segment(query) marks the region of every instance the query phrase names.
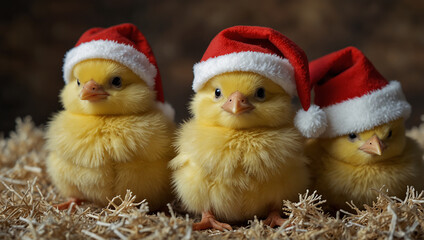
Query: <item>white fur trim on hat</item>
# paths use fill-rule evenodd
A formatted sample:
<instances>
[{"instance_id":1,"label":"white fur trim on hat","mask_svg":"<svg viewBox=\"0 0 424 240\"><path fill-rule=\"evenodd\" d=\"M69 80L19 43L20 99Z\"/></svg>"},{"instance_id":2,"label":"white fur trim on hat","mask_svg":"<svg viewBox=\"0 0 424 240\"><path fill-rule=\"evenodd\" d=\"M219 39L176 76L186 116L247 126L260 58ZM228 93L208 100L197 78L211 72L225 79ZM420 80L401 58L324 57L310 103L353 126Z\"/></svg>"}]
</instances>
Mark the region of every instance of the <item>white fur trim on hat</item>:
<instances>
[{"instance_id":1,"label":"white fur trim on hat","mask_svg":"<svg viewBox=\"0 0 424 240\"><path fill-rule=\"evenodd\" d=\"M163 112L166 117L172 121L174 121L175 114L175 110L174 109L170 104L166 102L164 103L160 102L156 102L156 104L157 108Z\"/></svg>"},{"instance_id":2,"label":"white fur trim on hat","mask_svg":"<svg viewBox=\"0 0 424 240\"><path fill-rule=\"evenodd\" d=\"M228 72L241 71L255 72L272 80L283 88L286 92L292 96L296 95L296 87L293 67L286 58L284 59L274 54L269 54L258 52L247 51L245 52L232 53L208 59L205 61L200 62L194 65L193 70L194 71L193 90L196 92L203 87L203 86L208 80L217 75Z\"/></svg>"},{"instance_id":3,"label":"white fur trim on hat","mask_svg":"<svg viewBox=\"0 0 424 240\"><path fill-rule=\"evenodd\" d=\"M345 135L351 133L356 133L371 129L376 126L401 118L401 117L408 118L411 112L411 106L406 100L399 82L395 81L391 81L390 83L381 89L369 93L360 97L355 98L333 105L323 108L323 109L327 115L328 126L325 132L319 137L333 137Z\"/></svg>"},{"instance_id":4,"label":"white fur trim on hat","mask_svg":"<svg viewBox=\"0 0 424 240\"><path fill-rule=\"evenodd\" d=\"M65 56L63 70L63 76L65 83L68 83L70 79L73 67L78 63L85 60L98 58L103 59L107 59L116 61L124 65L133 71L137 75L144 80L149 87L153 89L155 82L155 77L157 73L156 67L152 64L144 54L131 46L108 40L94 40L89 42L83 43L67 52Z\"/></svg>"},{"instance_id":5,"label":"white fur trim on hat","mask_svg":"<svg viewBox=\"0 0 424 240\"><path fill-rule=\"evenodd\" d=\"M296 127L302 134L304 136L308 138L315 138L321 135L325 130L327 126L327 118L325 112L316 105L311 105L307 111L305 111L302 109L297 112L294 121Z\"/></svg>"}]
</instances>

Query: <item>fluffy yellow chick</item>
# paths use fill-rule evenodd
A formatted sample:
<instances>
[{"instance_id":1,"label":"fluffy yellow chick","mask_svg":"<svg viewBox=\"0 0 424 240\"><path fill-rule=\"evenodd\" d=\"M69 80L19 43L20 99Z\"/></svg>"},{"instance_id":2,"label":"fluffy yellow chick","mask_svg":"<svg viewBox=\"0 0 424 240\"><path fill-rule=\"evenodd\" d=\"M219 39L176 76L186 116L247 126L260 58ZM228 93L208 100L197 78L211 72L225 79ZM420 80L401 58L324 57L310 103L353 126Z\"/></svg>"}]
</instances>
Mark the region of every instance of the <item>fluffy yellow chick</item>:
<instances>
[{"instance_id":1,"label":"fluffy yellow chick","mask_svg":"<svg viewBox=\"0 0 424 240\"><path fill-rule=\"evenodd\" d=\"M309 175L306 167L307 159L303 153L303 139L293 125L294 112L291 105L291 98L279 85L259 74L248 72L230 72L213 77L195 95L189 108L194 117L182 126L177 141L178 155L169 163L173 170L173 182L177 195L188 210L198 214L202 213L202 221L193 225L195 230L211 228L222 230L232 228L229 224L253 219L255 215L261 218L267 217L265 223L272 226L282 224L284 220L280 216L283 199L295 200L299 194L305 191L309 182Z\"/></svg>"},{"instance_id":2,"label":"fluffy yellow chick","mask_svg":"<svg viewBox=\"0 0 424 240\"><path fill-rule=\"evenodd\" d=\"M405 194L407 185L415 186L417 190L422 188L423 181L422 176L424 171L421 151L416 142L405 136L404 119L400 119L378 126L370 130L359 133L353 133L343 136L332 138L323 138L311 141L307 147L308 154L312 159L312 167L314 188L319 191L332 207L339 209L345 207L345 203L352 201L359 206L366 204L371 205L379 193L371 189L379 190L383 186L389 190L389 195L401 197Z\"/></svg>"},{"instance_id":3,"label":"fluffy yellow chick","mask_svg":"<svg viewBox=\"0 0 424 240\"><path fill-rule=\"evenodd\" d=\"M386 80L360 50L354 47L347 47L311 61L309 65L311 82L314 87L314 102L325 112L327 127L316 140L312 140L308 146L308 154L312 159L311 172L313 176L315 187L327 199L329 204L335 208L346 207L345 202L352 201L359 206L366 204L371 205L378 193L372 189L378 190L383 187L389 189L389 194L401 197L405 194L408 185L413 185L420 190L424 181L420 179L424 172L422 158L422 152L416 143L405 136L404 120L410 116L411 106L406 100L399 82Z\"/></svg>"},{"instance_id":4,"label":"fluffy yellow chick","mask_svg":"<svg viewBox=\"0 0 424 240\"><path fill-rule=\"evenodd\" d=\"M90 59L76 64L72 71L69 83L65 86L60 95L64 110L58 113L49 124L47 134L47 146L51 153L47 160L47 170L54 184L63 195L72 199L68 202L57 206L61 208L67 208L71 202L88 201L102 205L106 205L110 199L119 194L124 196L128 188L137 196L138 201L147 199L151 210L155 210L170 201L170 172L167 167L168 162L175 156L171 146L171 140L173 136L174 124L159 110L155 106L155 92L150 89L143 80L126 67L112 60L96 59Z\"/></svg>"}]
</instances>

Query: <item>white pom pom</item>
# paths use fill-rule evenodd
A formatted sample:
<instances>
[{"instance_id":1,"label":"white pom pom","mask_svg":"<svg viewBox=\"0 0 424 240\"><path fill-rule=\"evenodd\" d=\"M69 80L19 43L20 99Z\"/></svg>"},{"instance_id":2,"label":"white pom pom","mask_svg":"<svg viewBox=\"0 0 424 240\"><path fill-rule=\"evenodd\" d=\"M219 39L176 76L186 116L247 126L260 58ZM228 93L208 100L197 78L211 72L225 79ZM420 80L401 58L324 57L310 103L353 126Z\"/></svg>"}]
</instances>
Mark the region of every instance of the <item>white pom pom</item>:
<instances>
[{"instance_id":1,"label":"white pom pom","mask_svg":"<svg viewBox=\"0 0 424 240\"><path fill-rule=\"evenodd\" d=\"M302 109L298 111L294 120L297 128L305 137L310 138L315 138L320 136L326 130L327 124L327 120L326 113L316 105L311 105L307 112Z\"/></svg>"},{"instance_id":2,"label":"white pom pom","mask_svg":"<svg viewBox=\"0 0 424 240\"><path fill-rule=\"evenodd\" d=\"M174 121L175 114L175 110L173 108L170 104L166 102L164 103L160 102L156 102L156 104L157 108L163 112L166 117L172 121Z\"/></svg>"}]
</instances>

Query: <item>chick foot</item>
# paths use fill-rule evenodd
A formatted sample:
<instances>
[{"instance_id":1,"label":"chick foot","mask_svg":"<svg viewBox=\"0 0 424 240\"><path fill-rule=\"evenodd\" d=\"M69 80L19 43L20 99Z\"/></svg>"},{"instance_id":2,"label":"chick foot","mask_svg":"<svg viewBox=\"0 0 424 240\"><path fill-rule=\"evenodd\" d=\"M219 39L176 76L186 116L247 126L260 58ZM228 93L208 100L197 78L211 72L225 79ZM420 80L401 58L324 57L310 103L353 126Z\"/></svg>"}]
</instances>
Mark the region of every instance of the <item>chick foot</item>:
<instances>
[{"instance_id":1,"label":"chick foot","mask_svg":"<svg viewBox=\"0 0 424 240\"><path fill-rule=\"evenodd\" d=\"M279 213L279 211L275 210L273 211L271 211L268 216L263 222L265 225L269 225L272 228L276 226L279 226L283 225L286 220L281 217Z\"/></svg>"},{"instance_id":2,"label":"chick foot","mask_svg":"<svg viewBox=\"0 0 424 240\"><path fill-rule=\"evenodd\" d=\"M216 229L222 231L224 231L224 229L231 230L232 230L232 227L228 224L217 221L214 216L210 211L204 211L206 212L202 212L202 218L200 222L196 223L193 224L193 230L200 230L211 229Z\"/></svg>"},{"instance_id":3,"label":"chick foot","mask_svg":"<svg viewBox=\"0 0 424 240\"><path fill-rule=\"evenodd\" d=\"M73 203L75 204L72 207L72 209L73 211L76 205L80 205L83 201L84 202L83 200L76 198L71 198L66 202L54 205L54 207L58 209L59 210L64 210L68 209L71 205Z\"/></svg>"}]
</instances>

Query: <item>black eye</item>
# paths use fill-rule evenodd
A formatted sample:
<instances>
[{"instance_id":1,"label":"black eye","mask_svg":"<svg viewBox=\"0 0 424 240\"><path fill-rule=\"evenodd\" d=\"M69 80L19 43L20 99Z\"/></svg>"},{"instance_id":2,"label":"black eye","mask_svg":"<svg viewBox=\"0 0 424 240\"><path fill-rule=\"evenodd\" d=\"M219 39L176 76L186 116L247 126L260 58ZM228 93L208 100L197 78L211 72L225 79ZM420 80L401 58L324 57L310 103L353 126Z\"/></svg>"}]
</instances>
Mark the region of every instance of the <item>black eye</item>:
<instances>
[{"instance_id":1,"label":"black eye","mask_svg":"<svg viewBox=\"0 0 424 240\"><path fill-rule=\"evenodd\" d=\"M260 100L264 100L265 96L265 92L264 88L260 87L262 88L259 88L256 90L255 97Z\"/></svg>"},{"instance_id":2,"label":"black eye","mask_svg":"<svg viewBox=\"0 0 424 240\"><path fill-rule=\"evenodd\" d=\"M111 82L111 83L114 87L119 88L122 86L122 82L120 77L114 77Z\"/></svg>"},{"instance_id":3,"label":"black eye","mask_svg":"<svg viewBox=\"0 0 424 240\"><path fill-rule=\"evenodd\" d=\"M80 82L78 78L77 81L77 85L80 86Z\"/></svg>"},{"instance_id":4,"label":"black eye","mask_svg":"<svg viewBox=\"0 0 424 240\"><path fill-rule=\"evenodd\" d=\"M354 133L351 133L347 136L349 137L349 141L350 139L351 141L356 139L357 137L358 136Z\"/></svg>"},{"instance_id":5,"label":"black eye","mask_svg":"<svg viewBox=\"0 0 424 240\"><path fill-rule=\"evenodd\" d=\"M388 134L387 138L390 138L392 135L392 130L390 130Z\"/></svg>"},{"instance_id":6,"label":"black eye","mask_svg":"<svg viewBox=\"0 0 424 240\"><path fill-rule=\"evenodd\" d=\"M216 88L215 91L215 98L219 98L221 95L221 90L218 88Z\"/></svg>"}]
</instances>

